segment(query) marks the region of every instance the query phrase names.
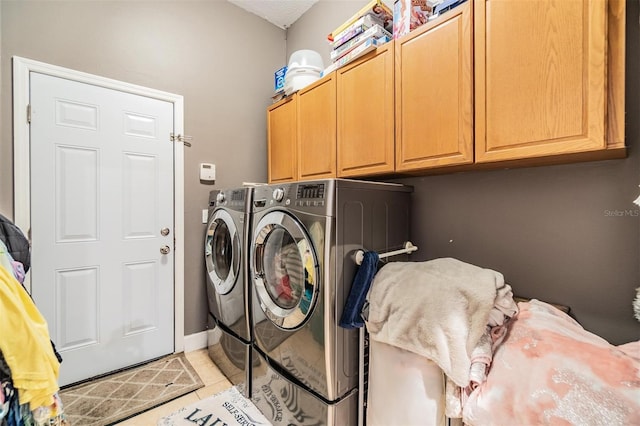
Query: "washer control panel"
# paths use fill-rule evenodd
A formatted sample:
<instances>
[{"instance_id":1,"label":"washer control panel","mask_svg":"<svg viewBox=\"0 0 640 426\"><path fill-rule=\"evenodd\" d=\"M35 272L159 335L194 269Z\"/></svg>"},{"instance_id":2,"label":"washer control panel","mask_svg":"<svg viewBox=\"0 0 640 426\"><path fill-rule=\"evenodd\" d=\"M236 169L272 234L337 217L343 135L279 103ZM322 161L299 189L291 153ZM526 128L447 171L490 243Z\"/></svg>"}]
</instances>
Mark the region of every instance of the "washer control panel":
<instances>
[{"instance_id":1,"label":"washer control panel","mask_svg":"<svg viewBox=\"0 0 640 426\"><path fill-rule=\"evenodd\" d=\"M216 196L215 201L215 205L220 207L223 206L230 209L237 210L243 210L245 207L246 197L247 197L245 189L237 189L235 190L230 190L220 191Z\"/></svg>"}]
</instances>

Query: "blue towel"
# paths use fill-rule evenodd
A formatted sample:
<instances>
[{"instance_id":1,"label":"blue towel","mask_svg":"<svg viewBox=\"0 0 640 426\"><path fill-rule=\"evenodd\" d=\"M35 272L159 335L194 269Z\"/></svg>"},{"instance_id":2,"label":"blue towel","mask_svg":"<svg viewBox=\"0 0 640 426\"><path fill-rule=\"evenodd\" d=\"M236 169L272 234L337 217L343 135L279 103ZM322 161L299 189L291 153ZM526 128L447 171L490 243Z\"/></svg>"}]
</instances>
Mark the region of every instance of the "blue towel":
<instances>
[{"instance_id":1,"label":"blue towel","mask_svg":"<svg viewBox=\"0 0 640 426\"><path fill-rule=\"evenodd\" d=\"M364 305L366 296L373 280L374 275L376 274L379 257L376 252L365 252L363 260L357 271L344 307L339 324L341 327L349 329L364 327L364 322L361 316L361 312Z\"/></svg>"}]
</instances>

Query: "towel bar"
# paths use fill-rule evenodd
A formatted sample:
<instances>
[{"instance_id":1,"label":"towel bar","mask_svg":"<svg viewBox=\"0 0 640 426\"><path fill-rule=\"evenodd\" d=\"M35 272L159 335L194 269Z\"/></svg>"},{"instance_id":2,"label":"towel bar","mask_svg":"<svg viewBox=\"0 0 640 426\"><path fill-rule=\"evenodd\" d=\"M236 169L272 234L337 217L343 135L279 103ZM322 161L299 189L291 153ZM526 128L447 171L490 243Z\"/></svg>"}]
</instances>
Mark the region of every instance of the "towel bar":
<instances>
[{"instance_id":1,"label":"towel bar","mask_svg":"<svg viewBox=\"0 0 640 426\"><path fill-rule=\"evenodd\" d=\"M419 249L409 241L404 243L403 249L401 249L384 253L379 253L378 255L380 259L401 254L409 254ZM364 250L358 250L355 254L355 260L356 264L360 265L362 263L364 255Z\"/></svg>"}]
</instances>

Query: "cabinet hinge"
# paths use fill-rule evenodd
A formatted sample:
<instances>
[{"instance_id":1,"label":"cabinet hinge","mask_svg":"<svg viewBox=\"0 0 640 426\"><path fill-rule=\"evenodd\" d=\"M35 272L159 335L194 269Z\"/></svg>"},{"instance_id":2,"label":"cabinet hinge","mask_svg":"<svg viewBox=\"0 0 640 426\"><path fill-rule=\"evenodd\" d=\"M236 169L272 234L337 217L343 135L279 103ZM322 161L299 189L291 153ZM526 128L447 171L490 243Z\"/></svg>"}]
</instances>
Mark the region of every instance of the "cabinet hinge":
<instances>
[{"instance_id":1,"label":"cabinet hinge","mask_svg":"<svg viewBox=\"0 0 640 426\"><path fill-rule=\"evenodd\" d=\"M26 115L27 119L27 123L30 124L31 122L31 106L29 103L27 106Z\"/></svg>"},{"instance_id":2,"label":"cabinet hinge","mask_svg":"<svg viewBox=\"0 0 640 426\"><path fill-rule=\"evenodd\" d=\"M192 136L182 135L178 134L178 135L173 134L175 133L170 133L170 141L175 142L182 142L186 147L190 147L193 145L189 142L194 138Z\"/></svg>"}]
</instances>

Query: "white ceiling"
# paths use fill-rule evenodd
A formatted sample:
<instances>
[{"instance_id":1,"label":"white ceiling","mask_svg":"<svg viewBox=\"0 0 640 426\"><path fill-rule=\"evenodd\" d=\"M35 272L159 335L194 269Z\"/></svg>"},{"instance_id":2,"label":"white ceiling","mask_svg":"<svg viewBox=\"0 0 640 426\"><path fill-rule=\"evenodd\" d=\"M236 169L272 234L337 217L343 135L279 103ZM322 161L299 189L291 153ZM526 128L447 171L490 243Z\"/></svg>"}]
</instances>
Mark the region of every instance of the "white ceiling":
<instances>
[{"instance_id":1,"label":"white ceiling","mask_svg":"<svg viewBox=\"0 0 640 426\"><path fill-rule=\"evenodd\" d=\"M285 29L289 27L318 0L227 0L230 2L264 19L281 28Z\"/></svg>"}]
</instances>

